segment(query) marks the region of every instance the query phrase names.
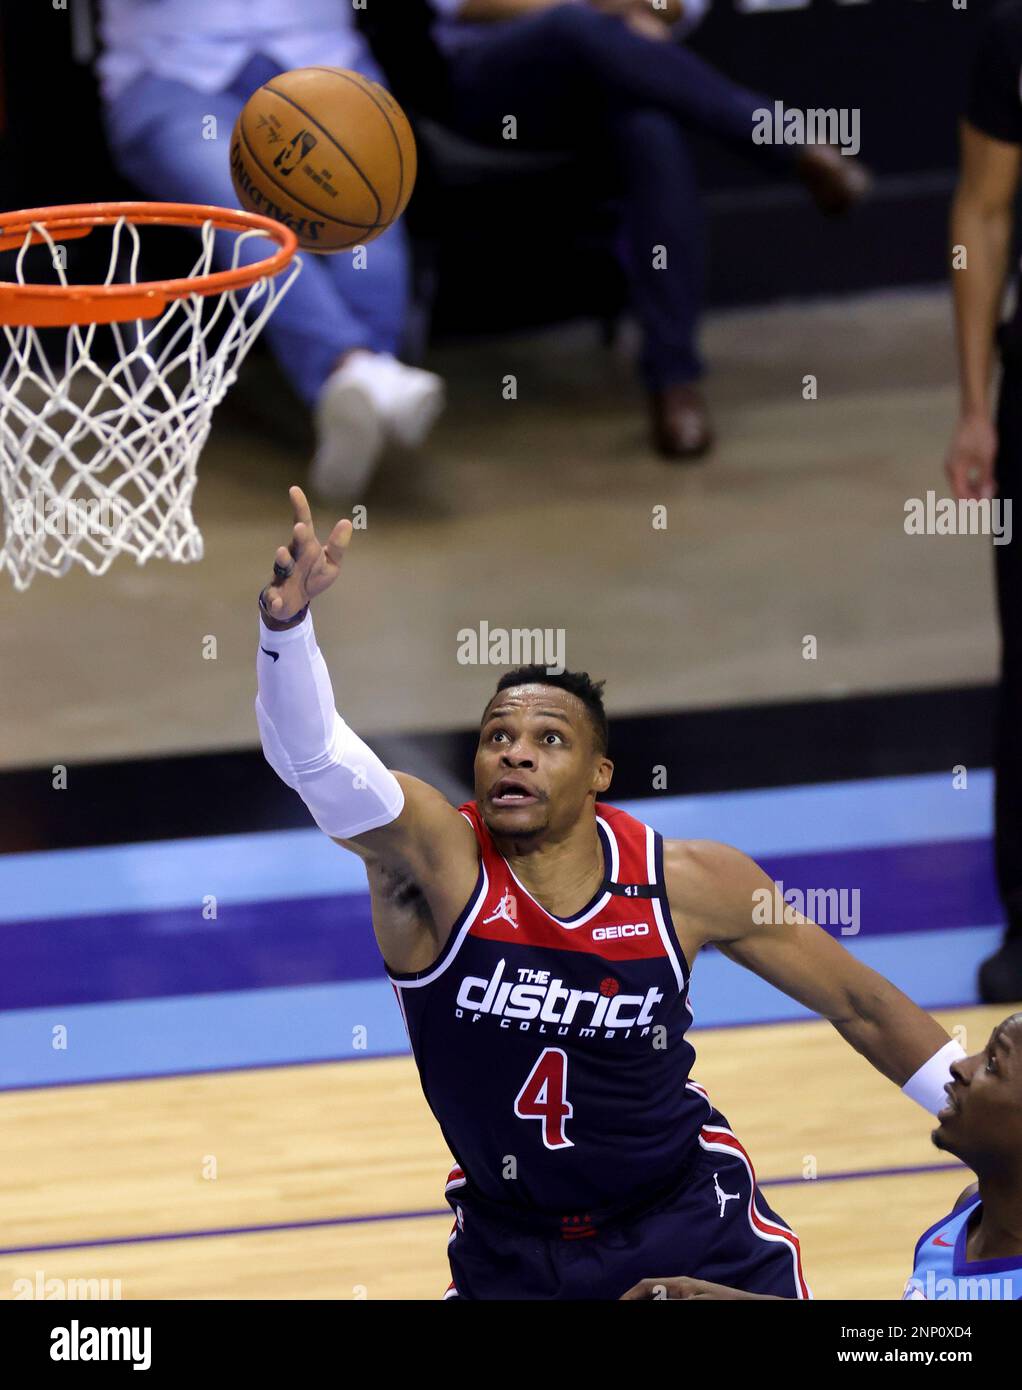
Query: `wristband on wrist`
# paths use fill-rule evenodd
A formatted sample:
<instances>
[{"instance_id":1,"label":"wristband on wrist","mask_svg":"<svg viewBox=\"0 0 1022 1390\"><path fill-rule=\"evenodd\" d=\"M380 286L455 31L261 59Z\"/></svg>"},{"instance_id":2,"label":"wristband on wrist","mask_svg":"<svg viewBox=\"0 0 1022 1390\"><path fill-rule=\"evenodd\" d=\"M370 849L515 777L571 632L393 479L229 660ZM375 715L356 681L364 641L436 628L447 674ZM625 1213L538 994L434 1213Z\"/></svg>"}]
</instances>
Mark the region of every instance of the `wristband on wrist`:
<instances>
[{"instance_id":1,"label":"wristband on wrist","mask_svg":"<svg viewBox=\"0 0 1022 1390\"><path fill-rule=\"evenodd\" d=\"M950 1040L917 1070L902 1087L904 1094L935 1116L946 1104L945 1086L951 1079L950 1066L954 1062L967 1056L966 1052L956 1040Z\"/></svg>"},{"instance_id":2,"label":"wristband on wrist","mask_svg":"<svg viewBox=\"0 0 1022 1390\"><path fill-rule=\"evenodd\" d=\"M303 621L309 610L309 601L291 619L285 620L277 619L266 605L266 587L259 592L258 603L263 619L278 625L276 630L282 631L296 626Z\"/></svg>"}]
</instances>

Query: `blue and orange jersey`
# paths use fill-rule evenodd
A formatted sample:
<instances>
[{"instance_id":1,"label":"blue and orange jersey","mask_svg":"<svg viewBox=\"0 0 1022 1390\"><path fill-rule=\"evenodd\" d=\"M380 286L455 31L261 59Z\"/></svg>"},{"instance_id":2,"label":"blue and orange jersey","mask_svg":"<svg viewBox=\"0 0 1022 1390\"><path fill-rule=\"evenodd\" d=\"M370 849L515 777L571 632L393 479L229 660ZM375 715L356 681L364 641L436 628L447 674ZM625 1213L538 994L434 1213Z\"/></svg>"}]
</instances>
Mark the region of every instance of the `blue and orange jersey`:
<instances>
[{"instance_id":1,"label":"blue and orange jersey","mask_svg":"<svg viewBox=\"0 0 1022 1390\"><path fill-rule=\"evenodd\" d=\"M476 886L437 961L424 972L390 975L398 995L425 1095L458 1165L465 1193L512 1212L614 1214L678 1182L697 1149L700 1129L711 1111L705 1092L689 1079L695 1052L685 1036L693 1018L688 1001L689 969L674 929L664 879L662 837L621 809L598 805L597 826L604 857L604 879L591 901L571 918L557 918L532 897L495 846L474 802L458 808L473 827L480 851Z\"/></svg>"},{"instance_id":2,"label":"blue and orange jersey","mask_svg":"<svg viewBox=\"0 0 1022 1390\"><path fill-rule=\"evenodd\" d=\"M978 1194L965 1200L922 1235L916 1246L913 1272L906 1285L903 1297L910 1300L1022 1300L1022 1253L1013 1258L976 1261L968 1259L967 1244L970 1223L982 1206Z\"/></svg>"}]
</instances>

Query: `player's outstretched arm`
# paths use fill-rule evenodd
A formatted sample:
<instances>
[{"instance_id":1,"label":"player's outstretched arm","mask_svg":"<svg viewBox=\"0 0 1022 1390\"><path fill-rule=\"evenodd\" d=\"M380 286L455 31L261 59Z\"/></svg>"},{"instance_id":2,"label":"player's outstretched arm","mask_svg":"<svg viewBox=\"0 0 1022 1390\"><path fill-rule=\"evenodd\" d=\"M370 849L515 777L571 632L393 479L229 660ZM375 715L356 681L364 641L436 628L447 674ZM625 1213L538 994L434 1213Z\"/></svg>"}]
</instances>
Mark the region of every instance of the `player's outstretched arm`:
<instances>
[{"instance_id":1,"label":"player's outstretched arm","mask_svg":"<svg viewBox=\"0 0 1022 1390\"><path fill-rule=\"evenodd\" d=\"M439 927L452 904L451 921L467 900L476 880L478 856L474 834L466 821L437 790L418 779L390 771L337 712L329 672L316 642L309 605L336 582L352 535L351 522L339 520L324 544L318 540L305 494L297 486L289 490L295 518L291 543L276 552L273 581L260 595L261 624L256 712L265 756L278 775L302 797L320 828L340 843L402 875L412 878L425 890Z\"/></svg>"},{"instance_id":2,"label":"player's outstretched arm","mask_svg":"<svg viewBox=\"0 0 1022 1390\"><path fill-rule=\"evenodd\" d=\"M683 919L694 924L701 944L712 942L719 950L832 1023L841 1035L882 1073L933 1114L942 1109L951 1061L966 1054L936 1021L885 978L856 959L823 930L787 905L781 914L762 910L775 900L775 885L760 867L737 849L713 842L673 841L665 846L665 872L671 908Z\"/></svg>"}]
</instances>

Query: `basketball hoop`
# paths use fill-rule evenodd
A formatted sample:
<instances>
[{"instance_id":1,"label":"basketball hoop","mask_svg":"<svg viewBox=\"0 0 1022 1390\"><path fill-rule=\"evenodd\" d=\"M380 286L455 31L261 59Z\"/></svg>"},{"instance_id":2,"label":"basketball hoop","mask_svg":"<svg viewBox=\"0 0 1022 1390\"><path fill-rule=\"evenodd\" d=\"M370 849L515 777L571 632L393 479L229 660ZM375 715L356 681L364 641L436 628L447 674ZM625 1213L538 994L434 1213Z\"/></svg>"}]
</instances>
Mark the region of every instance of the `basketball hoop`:
<instances>
[{"instance_id":1,"label":"basketball hoop","mask_svg":"<svg viewBox=\"0 0 1022 1390\"><path fill-rule=\"evenodd\" d=\"M4 527L0 544L0 568L10 572L16 589L25 590L38 570L60 577L76 562L94 575L104 574L118 554L132 554L140 565L157 556L184 563L202 558L202 539L191 513L198 459L209 433L213 411L237 377L238 367L300 269L295 234L280 223L257 214L200 205L121 202L45 208L0 215L0 252L17 250L15 281L0 281L0 326L9 351L0 369L0 489ZM199 232L201 250L189 273L176 280L138 281L144 226L191 227ZM102 284L82 285L68 283L62 243L103 228L110 238L107 278ZM92 355L99 325L108 325L114 346L114 366L105 366ZM32 247L53 269L58 283L44 284L29 276ZM253 238L274 241L277 250L263 259L243 263ZM212 271L218 240L234 233L226 270Z\"/></svg>"}]
</instances>

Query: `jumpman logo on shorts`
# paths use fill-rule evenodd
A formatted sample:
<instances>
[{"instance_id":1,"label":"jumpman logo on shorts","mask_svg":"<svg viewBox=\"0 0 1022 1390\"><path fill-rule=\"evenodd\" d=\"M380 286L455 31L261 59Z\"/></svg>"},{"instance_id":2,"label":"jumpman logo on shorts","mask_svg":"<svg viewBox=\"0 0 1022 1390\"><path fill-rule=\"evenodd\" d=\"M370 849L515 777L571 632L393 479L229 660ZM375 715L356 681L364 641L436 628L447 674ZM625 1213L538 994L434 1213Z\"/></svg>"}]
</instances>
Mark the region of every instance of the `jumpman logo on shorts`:
<instances>
[{"instance_id":1,"label":"jumpman logo on shorts","mask_svg":"<svg viewBox=\"0 0 1022 1390\"><path fill-rule=\"evenodd\" d=\"M502 896L495 910L488 917L483 920L484 925L499 920L507 921L516 931L519 925L515 919L517 914L517 905L515 896L508 890Z\"/></svg>"},{"instance_id":2,"label":"jumpman logo on shorts","mask_svg":"<svg viewBox=\"0 0 1022 1390\"><path fill-rule=\"evenodd\" d=\"M729 1200L735 1200L739 1198L741 1194L729 1194L723 1191L720 1186L718 1180L718 1174L714 1172L714 1177L715 1195L720 1207L720 1218L723 1219L725 1212L726 1202Z\"/></svg>"}]
</instances>

